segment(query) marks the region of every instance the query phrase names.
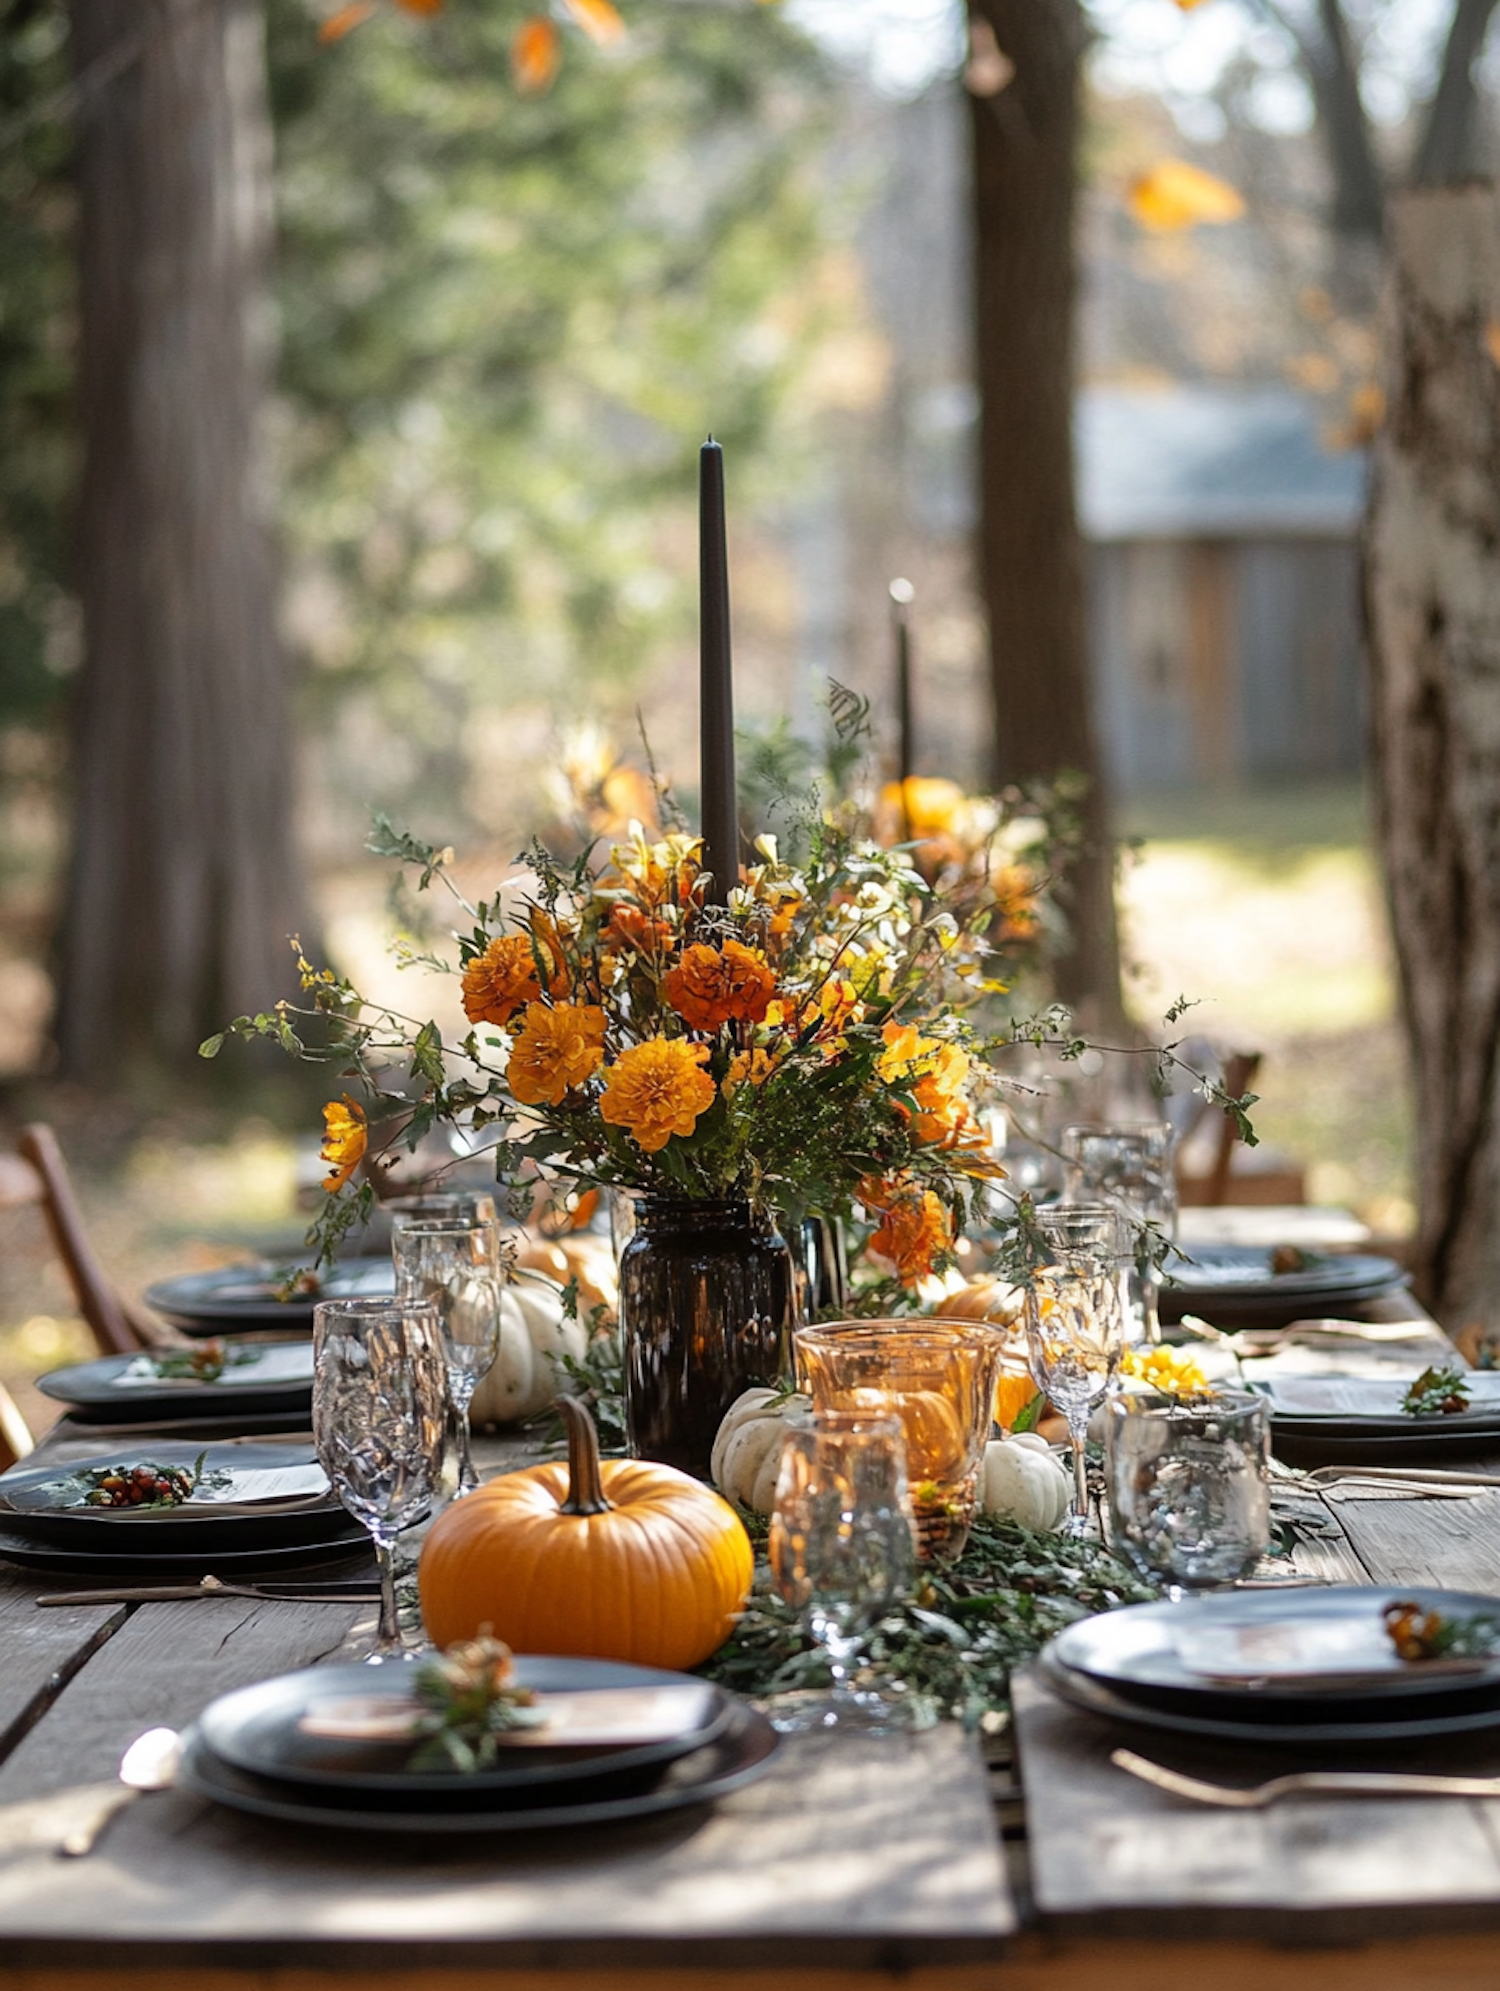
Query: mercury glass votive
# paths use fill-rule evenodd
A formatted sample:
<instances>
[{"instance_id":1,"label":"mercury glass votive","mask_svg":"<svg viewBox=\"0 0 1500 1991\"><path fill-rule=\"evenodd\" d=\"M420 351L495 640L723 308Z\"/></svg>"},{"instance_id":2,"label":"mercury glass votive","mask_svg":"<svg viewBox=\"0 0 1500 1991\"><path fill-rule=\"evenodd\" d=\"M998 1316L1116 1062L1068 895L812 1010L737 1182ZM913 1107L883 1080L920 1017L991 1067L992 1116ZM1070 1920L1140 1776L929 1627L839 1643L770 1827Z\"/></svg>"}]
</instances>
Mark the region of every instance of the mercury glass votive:
<instances>
[{"instance_id":1,"label":"mercury glass votive","mask_svg":"<svg viewBox=\"0 0 1500 1991\"><path fill-rule=\"evenodd\" d=\"M962 1550L973 1522L985 1445L990 1433L997 1375L1007 1336L985 1323L922 1319L827 1323L795 1332L793 1340L799 1378L818 1411L854 1412L864 1416L894 1414L902 1420L919 1556L923 1559L952 1559Z\"/></svg>"}]
</instances>

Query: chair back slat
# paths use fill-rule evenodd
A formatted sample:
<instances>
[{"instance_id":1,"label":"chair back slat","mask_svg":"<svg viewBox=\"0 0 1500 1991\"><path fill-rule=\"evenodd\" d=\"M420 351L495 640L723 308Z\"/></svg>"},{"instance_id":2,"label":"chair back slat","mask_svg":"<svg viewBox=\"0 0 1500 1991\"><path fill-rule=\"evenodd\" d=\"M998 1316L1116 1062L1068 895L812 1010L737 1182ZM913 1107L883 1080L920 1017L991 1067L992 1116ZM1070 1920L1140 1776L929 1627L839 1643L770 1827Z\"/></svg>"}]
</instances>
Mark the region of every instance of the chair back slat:
<instances>
[{"instance_id":1,"label":"chair back slat","mask_svg":"<svg viewBox=\"0 0 1500 1991\"><path fill-rule=\"evenodd\" d=\"M143 1344L132 1327L91 1245L61 1151L50 1127L37 1122L25 1128L18 1143L19 1154L33 1166L41 1183L43 1211L77 1304L102 1354L137 1353Z\"/></svg>"}]
</instances>

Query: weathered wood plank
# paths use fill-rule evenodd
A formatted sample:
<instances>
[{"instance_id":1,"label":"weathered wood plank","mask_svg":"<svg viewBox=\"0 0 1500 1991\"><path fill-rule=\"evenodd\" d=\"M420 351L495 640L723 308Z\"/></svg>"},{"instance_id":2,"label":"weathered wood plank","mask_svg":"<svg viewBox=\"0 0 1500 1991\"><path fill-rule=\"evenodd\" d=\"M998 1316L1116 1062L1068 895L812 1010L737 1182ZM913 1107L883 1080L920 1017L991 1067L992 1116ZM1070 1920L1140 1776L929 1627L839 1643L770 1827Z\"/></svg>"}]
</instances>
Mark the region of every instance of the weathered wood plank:
<instances>
[{"instance_id":1,"label":"weathered wood plank","mask_svg":"<svg viewBox=\"0 0 1500 1991\"><path fill-rule=\"evenodd\" d=\"M1500 1800L1300 1800L1253 1813L1217 1811L1163 1794L1114 1768L1108 1754L1123 1743L1168 1766L1227 1783L1247 1783L1318 1763L1317 1751L1175 1742L1171 1736L1109 1724L1061 1703L1032 1673L1013 1682L1017 1742L1028 1803L1031 1882L1041 1912L1087 1926L1200 1934L1255 1933L1268 1940L1361 1939L1383 1930L1500 1925L1500 1862L1490 1826L1500 1814ZM1421 1754L1419 1766L1500 1774L1500 1743L1470 1736Z\"/></svg>"},{"instance_id":2,"label":"weathered wood plank","mask_svg":"<svg viewBox=\"0 0 1500 1991\"><path fill-rule=\"evenodd\" d=\"M1460 1501L1435 1500L1346 1502L1340 1506L1340 1520L1374 1581L1384 1584L1428 1584L1500 1594L1500 1489ZM1455 1461L1456 1466L1469 1467L1470 1461Z\"/></svg>"},{"instance_id":3,"label":"weathered wood plank","mask_svg":"<svg viewBox=\"0 0 1500 1991\"><path fill-rule=\"evenodd\" d=\"M93 1652L124 1624L127 1613L121 1606L89 1605L39 1611L34 1586L0 1575L0 1762L12 1750L54 1697Z\"/></svg>"}]
</instances>

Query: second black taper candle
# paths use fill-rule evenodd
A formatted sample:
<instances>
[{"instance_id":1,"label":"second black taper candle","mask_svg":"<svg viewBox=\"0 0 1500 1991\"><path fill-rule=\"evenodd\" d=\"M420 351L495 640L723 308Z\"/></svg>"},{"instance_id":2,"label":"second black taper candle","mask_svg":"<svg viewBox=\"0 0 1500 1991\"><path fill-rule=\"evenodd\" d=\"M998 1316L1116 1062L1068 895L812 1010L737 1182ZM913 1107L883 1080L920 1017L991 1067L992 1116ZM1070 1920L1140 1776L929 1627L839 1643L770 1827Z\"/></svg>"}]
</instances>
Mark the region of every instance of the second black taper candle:
<instances>
[{"instance_id":1,"label":"second black taper candle","mask_svg":"<svg viewBox=\"0 0 1500 1991\"><path fill-rule=\"evenodd\" d=\"M739 878L739 841L734 743L733 696L723 457L722 447L710 436L700 450L700 819L704 845L702 866L713 874L706 902L723 906Z\"/></svg>"}]
</instances>

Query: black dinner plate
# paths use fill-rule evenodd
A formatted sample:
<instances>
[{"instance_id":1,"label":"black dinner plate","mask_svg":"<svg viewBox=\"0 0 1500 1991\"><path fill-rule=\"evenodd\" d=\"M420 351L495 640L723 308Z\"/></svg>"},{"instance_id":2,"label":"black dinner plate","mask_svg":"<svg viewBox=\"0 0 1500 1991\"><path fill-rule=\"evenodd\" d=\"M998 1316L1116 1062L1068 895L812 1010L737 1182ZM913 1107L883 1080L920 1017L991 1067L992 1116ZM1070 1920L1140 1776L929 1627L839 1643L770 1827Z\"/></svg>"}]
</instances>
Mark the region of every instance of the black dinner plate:
<instances>
[{"instance_id":1,"label":"black dinner plate","mask_svg":"<svg viewBox=\"0 0 1500 1991\"><path fill-rule=\"evenodd\" d=\"M362 1794L368 1802L413 1805L419 1797L437 1800L440 1807L510 1802L509 1793L529 1787L608 1782L615 1796L622 1778L649 1771L640 1784L648 1788L659 1765L704 1747L728 1724L735 1704L723 1691L688 1675L598 1659L518 1655L515 1662L519 1683L545 1694L636 1687L687 1689L697 1704L692 1725L677 1735L639 1744L574 1747L519 1746L492 1768L467 1774L455 1770L411 1771L404 1766L413 1744L342 1740L305 1734L297 1725L315 1704L390 1692L385 1674L360 1664L312 1668L253 1684L218 1699L199 1717L198 1728L205 1745L219 1761L248 1774L311 1787L333 1802L342 1803ZM409 1685L410 1671L403 1668L395 1690Z\"/></svg>"},{"instance_id":2,"label":"black dinner plate","mask_svg":"<svg viewBox=\"0 0 1500 1991\"><path fill-rule=\"evenodd\" d=\"M90 1422L193 1421L230 1414L253 1419L281 1415L310 1417L312 1385L311 1349L307 1342L246 1344L229 1342L229 1352L250 1355L253 1359L232 1364L213 1382L184 1378L137 1377L134 1372L145 1356L116 1355L52 1371L36 1380L43 1394L88 1414Z\"/></svg>"},{"instance_id":3,"label":"black dinner plate","mask_svg":"<svg viewBox=\"0 0 1500 1991\"><path fill-rule=\"evenodd\" d=\"M278 1331L311 1332L315 1304L324 1299L389 1297L394 1291L394 1271L390 1256L349 1259L319 1276L316 1290L277 1298L285 1269L269 1266L235 1266L163 1280L149 1287L143 1296L146 1305L191 1336Z\"/></svg>"},{"instance_id":4,"label":"black dinner plate","mask_svg":"<svg viewBox=\"0 0 1500 1991\"><path fill-rule=\"evenodd\" d=\"M85 1550L13 1533L0 1525L0 1560L26 1569L70 1578L104 1578L117 1583L196 1583L205 1573L245 1580L256 1575L278 1576L290 1571L335 1566L353 1581L375 1576L368 1532L350 1520L342 1532L321 1541L256 1548L226 1548L216 1541L190 1552L148 1553ZM358 1558L359 1568L347 1567Z\"/></svg>"},{"instance_id":5,"label":"black dinner plate","mask_svg":"<svg viewBox=\"0 0 1500 1991\"><path fill-rule=\"evenodd\" d=\"M1145 1692L1128 1694L1065 1665L1048 1646L1036 1661L1046 1685L1072 1705L1105 1719L1176 1735L1261 1745L1278 1742L1336 1747L1373 1743L1406 1743L1500 1728L1500 1694L1492 1694L1488 1705L1458 1709L1444 1703L1444 1713L1426 1712L1404 1719L1385 1711L1366 1720L1253 1718L1252 1710L1218 1708L1189 1713L1175 1696L1167 1706Z\"/></svg>"},{"instance_id":6,"label":"black dinner plate","mask_svg":"<svg viewBox=\"0 0 1500 1991\"><path fill-rule=\"evenodd\" d=\"M1415 1718L1432 1711L1479 1711L1500 1700L1500 1656L1478 1673L1404 1664L1396 1658L1379 1618L1385 1602L1408 1599L1448 1616L1484 1613L1500 1621L1500 1599L1440 1589L1331 1585L1298 1591L1226 1592L1180 1602L1137 1605L1080 1619L1060 1632L1049 1646L1060 1663L1123 1696L1189 1712L1228 1713L1233 1719L1319 1721L1354 1710ZM1191 1670L1178 1649L1185 1635L1222 1635L1230 1629L1272 1640L1299 1622L1309 1635L1335 1639L1344 1667L1320 1687L1301 1676L1267 1677L1254 1684L1214 1679Z\"/></svg>"},{"instance_id":7,"label":"black dinner plate","mask_svg":"<svg viewBox=\"0 0 1500 1991\"><path fill-rule=\"evenodd\" d=\"M705 1745L645 1774L654 1779L648 1789L586 1798L570 1785L522 1788L487 1808L435 1799L408 1806L370 1804L366 1793L350 1793L345 1803L336 1802L336 1794L251 1774L222 1761L206 1744L197 1723L186 1732L177 1785L230 1807L285 1822L341 1831L428 1835L535 1832L546 1829L616 1824L709 1802L758 1778L770 1767L781 1739L762 1714L745 1702L734 1699L722 1730Z\"/></svg>"},{"instance_id":8,"label":"black dinner plate","mask_svg":"<svg viewBox=\"0 0 1500 1991\"><path fill-rule=\"evenodd\" d=\"M1275 1326L1316 1313L1326 1315L1338 1305L1355 1305L1384 1296L1405 1284L1408 1275L1394 1260L1369 1254L1330 1254L1295 1272L1273 1273L1268 1248L1230 1245L1194 1245L1190 1260L1174 1259L1165 1271L1159 1297L1159 1314L1163 1322L1175 1324L1186 1314L1201 1314L1222 1325Z\"/></svg>"},{"instance_id":9,"label":"black dinner plate","mask_svg":"<svg viewBox=\"0 0 1500 1991\"><path fill-rule=\"evenodd\" d=\"M183 1506L158 1510L111 1509L59 1504L72 1474L109 1465L145 1462L191 1468L202 1454L205 1472L223 1476L213 1493L223 1500L246 1496L258 1473L317 1467L311 1446L276 1442L200 1444L179 1439L142 1438L133 1433L85 1458L36 1466L21 1464L0 1475L0 1527L8 1534L102 1555L212 1554L218 1550L254 1550L323 1542L348 1533L349 1514L328 1490L312 1506L238 1513L216 1513L214 1497L197 1498Z\"/></svg>"}]
</instances>

